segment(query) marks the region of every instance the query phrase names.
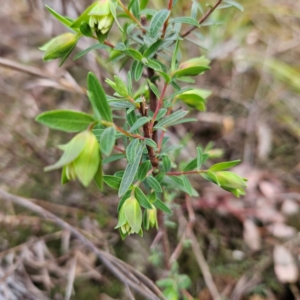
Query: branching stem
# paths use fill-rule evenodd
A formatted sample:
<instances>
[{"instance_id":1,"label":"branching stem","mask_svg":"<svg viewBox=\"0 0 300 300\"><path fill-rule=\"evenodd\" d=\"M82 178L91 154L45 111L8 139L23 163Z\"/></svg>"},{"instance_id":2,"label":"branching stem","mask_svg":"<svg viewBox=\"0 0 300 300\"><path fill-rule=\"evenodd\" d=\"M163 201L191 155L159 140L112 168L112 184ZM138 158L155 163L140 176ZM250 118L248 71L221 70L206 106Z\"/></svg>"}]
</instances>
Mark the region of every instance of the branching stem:
<instances>
[{"instance_id":1,"label":"branching stem","mask_svg":"<svg viewBox=\"0 0 300 300\"><path fill-rule=\"evenodd\" d=\"M218 0L215 5L208 10L201 18L198 23L199 23L200 26L212 13L217 7L221 4L222 0ZM199 27L194 26L192 27L182 34L181 35L182 38L186 37L188 35L197 28Z\"/></svg>"}]
</instances>

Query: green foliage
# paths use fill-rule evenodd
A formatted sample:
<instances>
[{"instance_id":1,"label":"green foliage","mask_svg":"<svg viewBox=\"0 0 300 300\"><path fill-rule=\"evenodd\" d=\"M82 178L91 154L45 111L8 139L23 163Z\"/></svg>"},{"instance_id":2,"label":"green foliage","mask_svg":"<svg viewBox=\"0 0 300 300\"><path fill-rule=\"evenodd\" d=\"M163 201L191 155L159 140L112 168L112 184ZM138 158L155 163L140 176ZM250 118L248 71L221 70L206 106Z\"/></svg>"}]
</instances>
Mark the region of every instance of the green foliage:
<instances>
[{"instance_id":1,"label":"green foliage","mask_svg":"<svg viewBox=\"0 0 300 300\"><path fill-rule=\"evenodd\" d=\"M247 180L234 173L226 170L238 164L239 160L212 164L208 159L223 156L219 149L197 147L195 157L177 167L177 158L183 145L172 145L164 135L169 128L185 122L192 122L197 120L186 116L191 112L177 107L178 102L192 110L205 111L207 98L211 95L210 91L196 87L194 77L198 76L210 69L210 62L205 56L193 57L183 60L181 50L185 45L184 39L192 31L198 36L197 30L201 30L197 15L207 18L200 4L192 0L190 16L173 17L171 7L158 10L153 10L147 0L130 2L128 7L120 1L102 0L92 4L75 20L62 16L49 7L49 12L66 27L72 31L54 38L42 47L45 61L60 58L62 64L71 53L82 36L99 42L77 54L74 59L80 58L94 50L106 50L109 55L108 64L120 64L121 69L127 68L126 73L114 74L104 82L114 90L113 95L107 95L102 85L94 74L89 72L87 76L87 93L94 116L81 112L59 110L42 113L35 120L51 128L68 132L79 132L68 144L60 146L64 153L57 163L46 168L46 171L62 168L62 184L77 178L85 186L89 185L93 178L101 191L104 184L117 190L120 201L118 207L119 218L117 226L123 239L131 233L143 234L143 229L158 228L157 209L167 214L173 213L163 198L170 192L180 197L180 191L193 197L198 195L190 180L190 176L199 175L237 196L243 195ZM168 298L180 299L180 289L187 289L190 283L187 275L179 275L175 268L169 278L159 283ZM126 167L113 174L103 174L102 165L112 163L121 159L127 162ZM115 45L110 41L110 30L115 21L120 33L114 37ZM234 7L242 9L237 2L224 0L220 8ZM182 27L191 28L186 32L182 31ZM111 112L116 109L116 115Z\"/></svg>"}]
</instances>

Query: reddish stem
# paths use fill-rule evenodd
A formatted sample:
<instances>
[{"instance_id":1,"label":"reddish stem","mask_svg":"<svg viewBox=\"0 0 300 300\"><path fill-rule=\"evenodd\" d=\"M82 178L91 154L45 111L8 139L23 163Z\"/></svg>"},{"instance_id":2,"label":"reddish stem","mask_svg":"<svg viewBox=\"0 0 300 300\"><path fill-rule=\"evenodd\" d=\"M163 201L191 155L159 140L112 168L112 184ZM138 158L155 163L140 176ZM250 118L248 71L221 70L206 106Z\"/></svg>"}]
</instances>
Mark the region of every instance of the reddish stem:
<instances>
[{"instance_id":1,"label":"reddish stem","mask_svg":"<svg viewBox=\"0 0 300 300\"><path fill-rule=\"evenodd\" d=\"M221 4L222 0L218 0L216 4L207 11L201 18L198 23L199 23L200 26L212 13L217 7ZM181 34L182 39L183 38L190 34L191 32L197 28L199 27L194 26L192 27L188 30L185 33Z\"/></svg>"},{"instance_id":2,"label":"reddish stem","mask_svg":"<svg viewBox=\"0 0 300 300\"><path fill-rule=\"evenodd\" d=\"M171 172L167 172L166 175L170 176L174 176L189 175L196 174L205 173L208 171L204 170L197 170L193 171L179 171Z\"/></svg>"}]
</instances>

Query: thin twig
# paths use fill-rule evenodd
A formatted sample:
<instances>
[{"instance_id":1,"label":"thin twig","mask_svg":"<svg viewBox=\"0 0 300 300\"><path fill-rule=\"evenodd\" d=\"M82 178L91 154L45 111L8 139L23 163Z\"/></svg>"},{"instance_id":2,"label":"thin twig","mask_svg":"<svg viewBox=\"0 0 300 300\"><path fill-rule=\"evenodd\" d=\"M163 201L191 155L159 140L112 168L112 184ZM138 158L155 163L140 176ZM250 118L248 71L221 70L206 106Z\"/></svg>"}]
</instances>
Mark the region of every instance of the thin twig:
<instances>
[{"instance_id":1,"label":"thin twig","mask_svg":"<svg viewBox=\"0 0 300 300\"><path fill-rule=\"evenodd\" d=\"M75 228L60 218L56 216L48 211L33 203L29 200L25 198L18 196L12 194L0 189L0 197L4 200L9 201L16 204L26 208L35 213L40 215L47 220L52 221L59 226L69 231L88 248L93 251L105 266L121 281L126 285L126 284L142 295L149 299L157 300L158 299L166 299L152 281L144 275L139 272L130 266L123 262L117 258L106 252L97 248L92 242L83 235ZM127 273L121 270L121 266L126 266ZM135 280L129 279L128 273L134 276Z\"/></svg>"},{"instance_id":2,"label":"thin twig","mask_svg":"<svg viewBox=\"0 0 300 300\"><path fill-rule=\"evenodd\" d=\"M198 23L199 23L200 26L212 13L217 7L221 4L222 0L218 0L216 4L207 11L201 18ZM181 35L182 38L186 37L188 35L193 31L199 27L194 26L192 27L188 30L182 34Z\"/></svg>"},{"instance_id":3,"label":"thin twig","mask_svg":"<svg viewBox=\"0 0 300 300\"><path fill-rule=\"evenodd\" d=\"M168 25L169 24L170 14L169 15L169 16L165 22L163 26L162 34L161 38L164 39ZM171 14L171 10L173 5L173 0L169 0L168 6L168 10L170 11Z\"/></svg>"},{"instance_id":4,"label":"thin twig","mask_svg":"<svg viewBox=\"0 0 300 300\"><path fill-rule=\"evenodd\" d=\"M193 230L193 225L192 227L191 225L187 227L187 235L191 240L191 244L195 257L203 275L205 283L206 283L207 287L209 290L213 299L216 300L220 300L222 299L218 291L214 282L208 265L194 233ZM194 224L195 222L195 215L193 210L191 201L190 197L186 194L186 203L189 216L189 220L190 224Z\"/></svg>"}]
</instances>

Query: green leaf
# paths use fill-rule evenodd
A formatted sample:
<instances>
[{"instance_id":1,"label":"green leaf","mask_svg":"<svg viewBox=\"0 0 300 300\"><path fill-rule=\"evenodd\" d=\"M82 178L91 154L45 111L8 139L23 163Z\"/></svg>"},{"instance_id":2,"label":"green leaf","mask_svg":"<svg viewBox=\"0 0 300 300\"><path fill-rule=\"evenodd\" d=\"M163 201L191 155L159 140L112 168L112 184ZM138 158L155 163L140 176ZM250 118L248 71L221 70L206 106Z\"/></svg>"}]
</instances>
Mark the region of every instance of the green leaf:
<instances>
[{"instance_id":1,"label":"green leaf","mask_svg":"<svg viewBox=\"0 0 300 300\"><path fill-rule=\"evenodd\" d=\"M126 150L126 156L129 164L130 164L134 163L136 155L136 152L140 144L139 139L133 139L128 146Z\"/></svg>"},{"instance_id":2,"label":"green leaf","mask_svg":"<svg viewBox=\"0 0 300 300\"><path fill-rule=\"evenodd\" d=\"M188 176L183 175L181 176L183 184L187 191L190 197L191 196L193 195L193 189L189 180L187 177Z\"/></svg>"},{"instance_id":3,"label":"green leaf","mask_svg":"<svg viewBox=\"0 0 300 300\"><path fill-rule=\"evenodd\" d=\"M80 26L80 32L85 36L89 37L93 37L93 34L91 29L88 23L87 22L83 22Z\"/></svg>"},{"instance_id":4,"label":"green leaf","mask_svg":"<svg viewBox=\"0 0 300 300\"><path fill-rule=\"evenodd\" d=\"M134 132L145 124L150 121L150 118L146 117L140 117L131 127L129 131L130 133Z\"/></svg>"},{"instance_id":5,"label":"green leaf","mask_svg":"<svg viewBox=\"0 0 300 300\"><path fill-rule=\"evenodd\" d=\"M139 52L137 50L133 49L129 48L131 49L127 49L125 52L131 57L137 61L141 61L143 59L143 55Z\"/></svg>"},{"instance_id":6,"label":"green leaf","mask_svg":"<svg viewBox=\"0 0 300 300\"><path fill-rule=\"evenodd\" d=\"M121 32L123 32L123 28L120 24L117 19L116 7L114 3L112 2L114 1L110 1L109 6L110 4L110 10L113 16L115 21Z\"/></svg>"},{"instance_id":7,"label":"green leaf","mask_svg":"<svg viewBox=\"0 0 300 300\"><path fill-rule=\"evenodd\" d=\"M69 19L61 15L56 12L51 8L47 5L45 5L48 11L58 20L64 25L68 28L70 28L72 23L73 22Z\"/></svg>"},{"instance_id":8,"label":"green leaf","mask_svg":"<svg viewBox=\"0 0 300 300\"><path fill-rule=\"evenodd\" d=\"M122 153L118 154L115 154L104 159L103 160L103 164L106 164L120 159L125 158L126 158L126 155Z\"/></svg>"},{"instance_id":9,"label":"green leaf","mask_svg":"<svg viewBox=\"0 0 300 300\"><path fill-rule=\"evenodd\" d=\"M145 51L143 54L143 56L149 58L151 57L156 53L163 42L164 41L160 39L155 42L147 49Z\"/></svg>"},{"instance_id":10,"label":"green leaf","mask_svg":"<svg viewBox=\"0 0 300 300\"><path fill-rule=\"evenodd\" d=\"M121 96L126 97L128 96L128 90L126 85L119 77L115 75L114 77L116 86L117 87L117 91Z\"/></svg>"},{"instance_id":11,"label":"green leaf","mask_svg":"<svg viewBox=\"0 0 300 300\"><path fill-rule=\"evenodd\" d=\"M209 168L209 171L213 172L220 171L231 168L235 166L240 163L241 160L233 160L235 161L223 162L215 164Z\"/></svg>"},{"instance_id":12,"label":"green leaf","mask_svg":"<svg viewBox=\"0 0 300 300\"><path fill-rule=\"evenodd\" d=\"M122 178L110 175L104 175L103 177L103 181L109 186L114 189L119 189L121 182Z\"/></svg>"},{"instance_id":13,"label":"green leaf","mask_svg":"<svg viewBox=\"0 0 300 300\"><path fill-rule=\"evenodd\" d=\"M155 149L157 148L157 146L156 142L149 138L146 138L144 141L146 145L147 145Z\"/></svg>"},{"instance_id":14,"label":"green leaf","mask_svg":"<svg viewBox=\"0 0 300 300\"><path fill-rule=\"evenodd\" d=\"M158 122L154 128L156 129L157 128L166 127L168 126L179 119L183 118L184 116L188 114L188 111L179 110L175 112Z\"/></svg>"},{"instance_id":15,"label":"green leaf","mask_svg":"<svg viewBox=\"0 0 300 300\"><path fill-rule=\"evenodd\" d=\"M135 81L139 81L142 76L143 72L143 70L144 66L142 62L139 62L135 61L135 64L132 65L133 71L132 69Z\"/></svg>"},{"instance_id":16,"label":"green leaf","mask_svg":"<svg viewBox=\"0 0 300 300\"><path fill-rule=\"evenodd\" d=\"M89 72L87 79L87 83L89 92L88 94L94 111L97 118L98 119L101 117L106 121L112 122L112 114L104 91L102 86L96 77L92 72Z\"/></svg>"},{"instance_id":17,"label":"green leaf","mask_svg":"<svg viewBox=\"0 0 300 300\"><path fill-rule=\"evenodd\" d=\"M165 108L161 108L158 113L156 118L156 122L157 121L163 117L167 113L167 109Z\"/></svg>"},{"instance_id":18,"label":"green leaf","mask_svg":"<svg viewBox=\"0 0 300 300\"><path fill-rule=\"evenodd\" d=\"M150 160L148 160L144 162L139 166L137 174L137 179L142 182L146 177L148 172L151 170L152 166Z\"/></svg>"},{"instance_id":19,"label":"green leaf","mask_svg":"<svg viewBox=\"0 0 300 300\"><path fill-rule=\"evenodd\" d=\"M197 169L200 170L203 162L203 153L201 148L199 147L197 147Z\"/></svg>"},{"instance_id":20,"label":"green leaf","mask_svg":"<svg viewBox=\"0 0 300 300\"><path fill-rule=\"evenodd\" d=\"M71 28L75 29L76 28L80 28L80 27L83 22L87 22L88 24L90 16L89 15L90 11L94 8L94 6L98 4L98 2L95 2L87 8L71 25Z\"/></svg>"},{"instance_id":21,"label":"green leaf","mask_svg":"<svg viewBox=\"0 0 300 300\"><path fill-rule=\"evenodd\" d=\"M223 2L227 4L229 4L234 7L238 9L243 12L244 10L243 6L237 2L236 1L228 0L224 0Z\"/></svg>"},{"instance_id":22,"label":"green leaf","mask_svg":"<svg viewBox=\"0 0 300 300\"><path fill-rule=\"evenodd\" d=\"M67 132L76 132L85 130L91 123L95 121L93 117L87 114L80 112L68 110L52 110L54 111L49 111L41 114L36 117L36 121L50 128Z\"/></svg>"},{"instance_id":23,"label":"green leaf","mask_svg":"<svg viewBox=\"0 0 300 300\"><path fill-rule=\"evenodd\" d=\"M128 190L134 179L137 172L142 155L144 147L144 145L142 144L140 144L136 152L135 160L132 164L128 164L125 170L120 187L118 195L121 196Z\"/></svg>"},{"instance_id":24,"label":"green leaf","mask_svg":"<svg viewBox=\"0 0 300 300\"><path fill-rule=\"evenodd\" d=\"M192 160L185 166L185 168L183 170L184 172L193 170L197 168L197 158L196 158Z\"/></svg>"},{"instance_id":25,"label":"green leaf","mask_svg":"<svg viewBox=\"0 0 300 300\"><path fill-rule=\"evenodd\" d=\"M165 155L161 157L163 158L162 159L164 172L169 172L171 168L171 161L169 157L170 156Z\"/></svg>"},{"instance_id":26,"label":"green leaf","mask_svg":"<svg viewBox=\"0 0 300 300\"><path fill-rule=\"evenodd\" d=\"M139 187L135 187L134 192L134 194L136 198L141 206L147 209L152 209L152 207L149 201L148 200L148 199L143 192Z\"/></svg>"},{"instance_id":27,"label":"green leaf","mask_svg":"<svg viewBox=\"0 0 300 300\"><path fill-rule=\"evenodd\" d=\"M205 175L207 176L214 182L219 186L221 186L221 184L219 182L217 177L213 172L209 171L207 173L202 175L202 176Z\"/></svg>"},{"instance_id":28,"label":"green leaf","mask_svg":"<svg viewBox=\"0 0 300 300\"><path fill-rule=\"evenodd\" d=\"M169 21L171 23L182 23L197 27L200 27L199 23L198 22L198 21L193 18L189 17L176 17L178 18L174 18Z\"/></svg>"},{"instance_id":29,"label":"green leaf","mask_svg":"<svg viewBox=\"0 0 300 300\"><path fill-rule=\"evenodd\" d=\"M158 98L160 98L160 93L156 85L154 84L148 79L147 82L148 80L148 84L153 93L155 94L156 98L160 99Z\"/></svg>"},{"instance_id":30,"label":"green leaf","mask_svg":"<svg viewBox=\"0 0 300 300\"><path fill-rule=\"evenodd\" d=\"M152 189L156 192L161 193L162 191L162 189L158 181L152 176L148 176L147 178L147 182Z\"/></svg>"},{"instance_id":31,"label":"green leaf","mask_svg":"<svg viewBox=\"0 0 300 300\"><path fill-rule=\"evenodd\" d=\"M113 149L115 144L116 132L115 128L113 126L105 129L102 134L100 140L100 148L103 153L107 156L109 156L111 153Z\"/></svg>"},{"instance_id":32,"label":"green leaf","mask_svg":"<svg viewBox=\"0 0 300 300\"><path fill-rule=\"evenodd\" d=\"M170 11L166 9L161 9L163 10L158 11L153 17L150 23L150 29L149 29L151 38L152 37L155 37L162 28L163 25L168 18L170 14Z\"/></svg>"},{"instance_id":33,"label":"green leaf","mask_svg":"<svg viewBox=\"0 0 300 300\"><path fill-rule=\"evenodd\" d=\"M172 57L171 68L171 72L175 71L175 70L177 66L177 62L179 47L179 39L177 39L174 49L174 51Z\"/></svg>"},{"instance_id":34,"label":"green leaf","mask_svg":"<svg viewBox=\"0 0 300 300\"><path fill-rule=\"evenodd\" d=\"M166 213L171 214L172 212L166 204L159 199L157 197L156 200L153 204L155 207L161 210Z\"/></svg>"},{"instance_id":35,"label":"green leaf","mask_svg":"<svg viewBox=\"0 0 300 300\"><path fill-rule=\"evenodd\" d=\"M100 49L106 49L106 50L110 48L106 45L97 43L98 44L95 44L88 48L82 51L75 55L74 59L73 59L74 61L80 58L85 55L89 52L93 50Z\"/></svg>"}]
</instances>

